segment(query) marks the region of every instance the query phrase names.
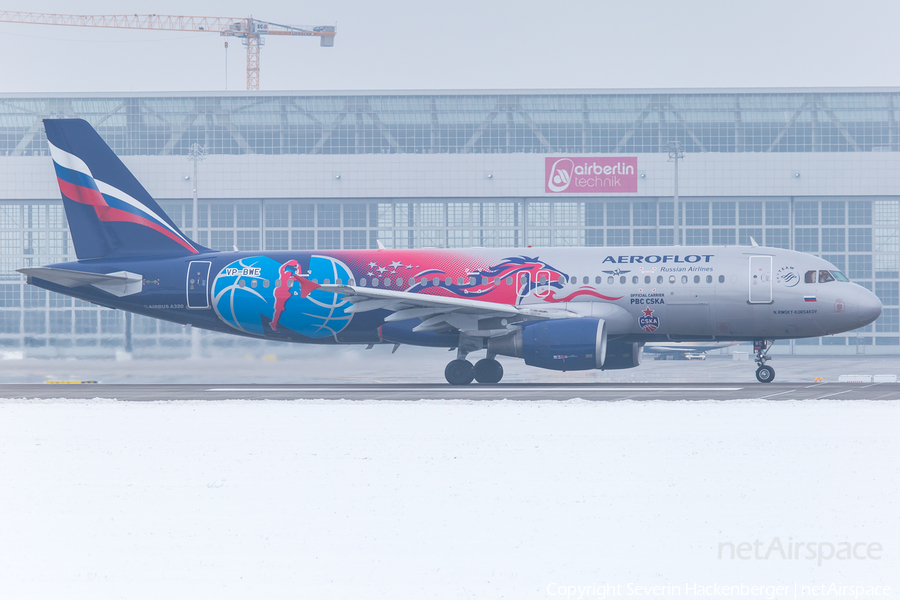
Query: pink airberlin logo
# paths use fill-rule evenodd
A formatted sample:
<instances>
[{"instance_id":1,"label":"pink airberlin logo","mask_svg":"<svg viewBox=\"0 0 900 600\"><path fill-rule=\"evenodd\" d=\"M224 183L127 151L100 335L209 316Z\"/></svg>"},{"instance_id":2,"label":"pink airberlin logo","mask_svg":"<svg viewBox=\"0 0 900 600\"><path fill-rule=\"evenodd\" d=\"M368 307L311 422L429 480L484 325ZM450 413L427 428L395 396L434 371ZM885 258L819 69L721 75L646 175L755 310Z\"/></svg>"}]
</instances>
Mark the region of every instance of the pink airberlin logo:
<instances>
[{"instance_id":1,"label":"pink airberlin logo","mask_svg":"<svg viewBox=\"0 0 900 600\"><path fill-rule=\"evenodd\" d=\"M545 193L637 193L637 157L545 157Z\"/></svg>"}]
</instances>

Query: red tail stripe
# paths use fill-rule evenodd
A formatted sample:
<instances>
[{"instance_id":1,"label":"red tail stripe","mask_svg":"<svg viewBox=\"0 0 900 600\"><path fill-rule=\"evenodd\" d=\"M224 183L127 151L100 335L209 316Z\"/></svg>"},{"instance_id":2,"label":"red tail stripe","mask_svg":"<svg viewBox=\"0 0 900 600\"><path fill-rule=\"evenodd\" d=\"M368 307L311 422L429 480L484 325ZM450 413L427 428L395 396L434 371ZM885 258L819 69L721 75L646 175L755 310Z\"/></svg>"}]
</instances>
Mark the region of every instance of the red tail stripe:
<instances>
[{"instance_id":1,"label":"red tail stripe","mask_svg":"<svg viewBox=\"0 0 900 600\"><path fill-rule=\"evenodd\" d=\"M104 222L129 222L149 227L178 243L191 252L197 255L198 251L185 241L167 229L145 218L123 210L114 208L109 206L99 191L74 184L58 178L59 187L63 195L79 203L93 206L99 219Z\"/></svg>"}]
</instances>

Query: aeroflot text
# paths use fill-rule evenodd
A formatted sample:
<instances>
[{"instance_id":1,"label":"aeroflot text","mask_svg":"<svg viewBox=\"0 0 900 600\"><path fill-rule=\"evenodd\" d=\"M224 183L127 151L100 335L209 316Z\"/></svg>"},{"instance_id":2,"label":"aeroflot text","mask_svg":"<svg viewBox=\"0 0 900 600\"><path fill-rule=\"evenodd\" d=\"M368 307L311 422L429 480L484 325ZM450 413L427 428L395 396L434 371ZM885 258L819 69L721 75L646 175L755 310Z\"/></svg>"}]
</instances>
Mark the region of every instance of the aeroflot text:
<instances>
[{"instance_id":1,"label":"aeroflot text","mask_svg":"<svg viewBox=\"0 0 900 600\"><path fill-rule=\"evenodd\" d=\"M683 257L679 255L653 255L645 256L637 255L623 256L608 256L603 259L602 263L630 264L641 264L666 263L670 262L675 263L694 263L703 262L708 263L714 255L687 255Z\"/></svg>"}]
</instances>

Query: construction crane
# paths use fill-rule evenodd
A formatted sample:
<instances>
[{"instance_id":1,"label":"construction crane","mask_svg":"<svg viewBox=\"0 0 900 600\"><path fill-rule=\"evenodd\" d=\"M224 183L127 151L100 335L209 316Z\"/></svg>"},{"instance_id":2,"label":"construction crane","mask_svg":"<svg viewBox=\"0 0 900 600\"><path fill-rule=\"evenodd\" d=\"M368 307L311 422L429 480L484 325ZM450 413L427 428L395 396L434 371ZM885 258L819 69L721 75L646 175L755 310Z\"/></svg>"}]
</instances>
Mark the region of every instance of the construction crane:
<instances>
[{"instance_id":1,"label":"construction crane","mask_svg":"<svg viewBox=\"0 0 900 600\"><path fill-rule=\"evenodd\" d=\"M246 90L258 90L260 77L259 51L268 35L295 36L312 36L320 38L320 47L333 47L336 30L335 26L292 26L272 23L252 18L209 17L162 15L72 15L10 11L0 11L0 22L106 28L155 30L162 31L188 31L218 33L222 36L238 37L247 48Z\"/></svg>"}]
</instances>

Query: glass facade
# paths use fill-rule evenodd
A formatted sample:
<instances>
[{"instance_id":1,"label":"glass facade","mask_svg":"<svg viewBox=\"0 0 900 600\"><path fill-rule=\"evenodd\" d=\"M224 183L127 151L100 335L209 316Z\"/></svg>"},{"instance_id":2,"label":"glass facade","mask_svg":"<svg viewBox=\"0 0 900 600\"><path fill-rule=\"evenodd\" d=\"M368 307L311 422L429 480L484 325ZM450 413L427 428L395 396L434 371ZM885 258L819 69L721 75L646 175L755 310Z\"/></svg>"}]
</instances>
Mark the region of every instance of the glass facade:
<instances>
[{"instance_id":1,"label":"glass facade","mask_svg":"<svg viewBox=\"0 0 900 600\"><path fill-rule=\"evenodd\" d=\"M119 155L184 155L195 142L214 154L533 153L665 153L669 140L680 139L686 152L859 152L900 151L900 91L794 91L663 92L481 93L315 94L254 94L51 96L6 95L0 103L0 156L38 155L49 150L39 120L48 117L80 117L90 122Z\"/></svg>"},{"instance_id":2,"label":"glass facade","mask_svg":"<svg viewBox=\"0 0 900 600\"><path fill-rule=\"evenodd\" d=\"M49 154L40 119L52 116L79 116L91 122L119 155L127 156L185 155L193 142L205 146L208 154L570 153L660 153L672 138L683 140L689 152L725 153L760 152L867 152L860 160L876 160L900 149L896 110L900 110L900 91L774 92L434 94L215 94L195 96L49 97L0 96L0 160L10 174L16 158ZM863 331L795 343L805 352L900 352L900 200L895 196L686 196L678 203L682 240L675 240L675 206L671 197L557 196L511 195L507 197L453 196L375 198L277 197L261 192L258 198L201 198L195 224L190 198L161 199L160 205L187 234L213 249L250 251L376 248L379 241L389 248L434 248L560 246L637 246L686 244L759 245L793 249L821 256L879 296L886 307L882 317ZM108 354L124 347L125 330L131 327L135 351L160 354L187 353L191 336L180 326L102 308L27 286L15 269L75 259L62 207L55 194L43 199L18 199L9 191L0 204L0 350L23 350L32 355ZM206 346L249 347L260 342L205 332ZM164 176L183 178L182 170ZM164 177L152 168L149 177ZM35 198L24 189L21 198Z\"/></svg>"}]
</instances>

